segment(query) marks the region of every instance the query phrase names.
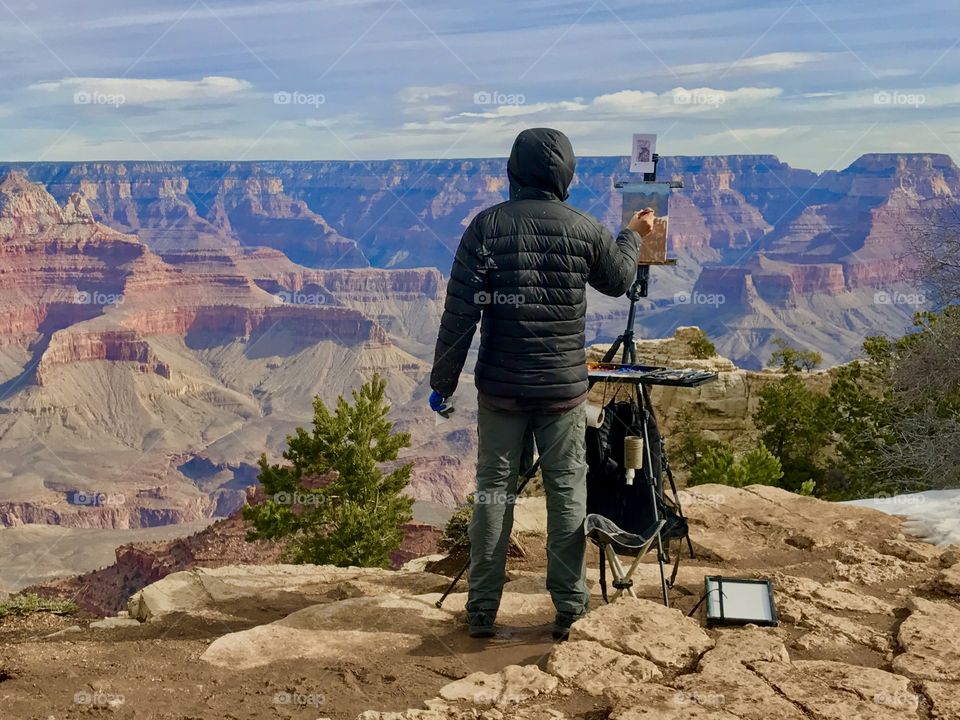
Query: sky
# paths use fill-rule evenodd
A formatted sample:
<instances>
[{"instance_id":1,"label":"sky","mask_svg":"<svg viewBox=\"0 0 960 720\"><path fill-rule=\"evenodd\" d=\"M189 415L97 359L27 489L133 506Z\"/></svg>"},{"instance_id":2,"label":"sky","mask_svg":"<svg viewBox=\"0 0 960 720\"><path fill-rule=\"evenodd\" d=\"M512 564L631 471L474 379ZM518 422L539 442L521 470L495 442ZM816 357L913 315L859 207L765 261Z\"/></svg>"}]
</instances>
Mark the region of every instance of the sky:
<instances>
[{"instance_id":1,"label":"sky","mask_svg":"<svg viewBox=\"0 0 960 720\"><path fill-rule=\"evenodd\" d=\"M773 154L795 166L817 170L842 169L866 152L933 152L960 157L960 3L955 0L771 0L487 0L467 3L444 0L164 0L88 0L84 2L0 0L0 161L106 160L459 158L505 156L515 135L525 127L552 126L568 133L579 155L625 155L633 132L658 133L658 149L663 155Z\"/></svg>"}]
</instances>

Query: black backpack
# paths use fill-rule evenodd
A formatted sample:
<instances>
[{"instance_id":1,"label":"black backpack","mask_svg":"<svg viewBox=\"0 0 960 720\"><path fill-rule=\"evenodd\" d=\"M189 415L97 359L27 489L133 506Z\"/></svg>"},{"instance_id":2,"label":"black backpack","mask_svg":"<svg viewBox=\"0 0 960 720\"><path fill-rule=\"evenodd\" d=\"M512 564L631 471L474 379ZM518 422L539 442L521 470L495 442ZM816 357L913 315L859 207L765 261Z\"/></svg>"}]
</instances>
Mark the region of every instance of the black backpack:
<instances>
[{"instance_id":1,"label":"black backpack","mask_svg":"<svg viewBox=\"0 0 960 720\"><path fill-rule=\"evenodd\" d=\"M654 481L656 505L660 518L667 520L662 535L665 541L686 538L688 533L687 521L678 510L676 501L664 493L664 464L662 454L662 440L654 415L633 401L612 401L604 408L604 423L598 428L588 428L586 436L587 478L587 513L604 516L628 533L645 534L655 523L654 507L650 489L650 477ZM647 415L647 438L652 466L637 472L632 485L627 485L623 458L625 437L633 435L643 437L643 414Z\"/></svg>"}]
</instances>

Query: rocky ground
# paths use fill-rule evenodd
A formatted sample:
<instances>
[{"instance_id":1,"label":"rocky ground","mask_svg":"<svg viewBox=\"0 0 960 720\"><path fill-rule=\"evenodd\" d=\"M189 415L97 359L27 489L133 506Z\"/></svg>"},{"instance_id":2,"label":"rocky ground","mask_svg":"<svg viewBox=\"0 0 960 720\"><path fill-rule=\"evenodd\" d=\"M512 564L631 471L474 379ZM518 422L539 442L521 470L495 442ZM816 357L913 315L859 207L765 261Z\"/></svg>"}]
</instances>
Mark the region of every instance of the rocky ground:
<instances>
[{"instance_id":1,"label":"rocky ground","mask_svg":"<svg viewBox=\"0 0 960 720\"><path fill-rule=\"evenodd\" d=\"M125 608L129 596L174 572L199 568L217 568L229 565L268 565L282 562L283 546L279 543L265 540L247 541L248 526L238 511L192 534L170 540L126 544L116 549L114 561L98 569L83 574L53 579L27 587L22 591L46 597L69 599L85 611L98 616L109 615ZM442 530L432 525L412 522L404 526L405 536L399 548L391 554L391 563L395 569L412 559L435 551ZM38 564L37 549L13 565ZM247 495L252 502L263 496L252 491Z\"/></svg>"},{"instance_id":2,"label":"rocky ground","mask_svg":"<svg viewBox=\"0 0 960 720\"><path fill-rule=\"evenodd\" d=\"M627 720L638 718L719 720L946 719L960 717L960 549L932 546L902 535L900 520L878 512L796 496L773 488L704 486L683 492L698 559L684 558L669 610L657 603L657 566L645 563L638 576L638 599L624 598L606 606L597 595L588 616L574 625L569 643L555 645L550 638L551 607L543 586L543 509L540 499L525 500L516 520L527 556L512 559L496 639L471 641L462 629L464 594L453 595L440 610L433 605L448 580L419 559L396 571L277 565L204 568L174 573L134 595L127 617L98 619L41 615L0 621L0 718L282 718L394 720L449 718ZM700 616L686 617L702 593L704 574L773 577L781 623L778 628L706 629Z\"/></svg>"}]
</instances>

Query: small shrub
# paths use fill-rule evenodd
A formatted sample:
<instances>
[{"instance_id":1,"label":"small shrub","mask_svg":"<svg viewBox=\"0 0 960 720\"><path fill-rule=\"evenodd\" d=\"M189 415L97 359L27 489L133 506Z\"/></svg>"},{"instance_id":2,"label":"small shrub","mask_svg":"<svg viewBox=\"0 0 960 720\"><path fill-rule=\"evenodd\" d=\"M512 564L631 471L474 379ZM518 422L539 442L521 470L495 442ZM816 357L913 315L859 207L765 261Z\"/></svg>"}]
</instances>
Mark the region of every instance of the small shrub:
<instances>
[{"instance_id":1,"label":"small shrub","mask_svg":"<svg viewBox=\"0 0 960 720\"><path fill-rule=\"evenodd\" d=\"M783 475L780 461L765 447L761 445L751 450L737 460L731 446L725 443L719 443L705 449L698 461L690 471L690 486L712 483L726 485L739 488L754 484L765 485L776 485Z\"/></svg>"},{"instance_id":2,"label":"small shrub","mask_svg":"<svg viewBox=\"0 0 960 720\"><path fill-rule=\"evenodd\" d=\"M697 427L692 411L686 406L679 411L673 424L673 429L669 437L669 447L671 463L684 470L689 471L696 465L707 449L716 447L720 444L718 440L705 438L702 431Z\"/></svg>"},{"instance_id":3,"label":"small shrub","mask_svg":"<svg viewBox=\"0 0 960 720\"><path fill-rule=\"evenodd\" d=\"M812 478L818 482L824 478L827 451L833 438L834 409L830 398L807 387L797 372L790 372L776 382L759 390L759 404L753 416L754 425L761 433L760 438L765 447L779 459L785 476L779 485L796 493L805 481Z\"/></svg>"},{"instance_id":4,"label":"small shrub","mask_svg":"<svg viewBox=\"0 0 960 720\"><path fill-rule=\"evenodd\" d=\"M443 552L448 552L456 547L467 547L469 543L468 531L472 516L475 499L472 494L467 497L465 504L458 508L445 526L444 533L438 541L438 549Z\"/></svg>"},{"instance_id":5,"label":"small shrub","mask_svg":"<svg viewBox=\"0 0 960 720\"><path fill-rule=\"evenodd\" d=\"M691 486L713 483L730 485L735 461L733 450L728 444L718 444L705 448L696 462L691 469L689 482Z\"/></svg>"},{"instance_id":6,"label":"small shrub","mask_svg":"<svg viewBox=\"0 0 960 720\"><path fill-rule=\"evenodd\" d=\"M716 348L713 342L709 339L704 331L700 330L698 335L687 342L695 358L700 359L708 359L717 355Z\"/></svg>"},{"instance_id":7,"label":"small shrub","mask_svg":"<svg viewBox=\"0 0 960 720\"><path fill-rule=\"evenodd\" d=\"M779 459L774 455L763 445L759 445L750 451L741 458L735 471L739 487L753 484L762 485L776 485L783 476L783 470Z\"/></svg>"},{"instance_id":8,"label":"small shrub","mask_svg":"<svg viewBox=\"0 0 960 720\"><path fill-rule=\"evenodd\" d=\"M42 597L34 593L26 593L13 596L0 603L0 619L9 615L20 616L26 616L43 612L60 615L73 614L78 611L77 605L71 601L62 599Z\"/></svg>"}]
</instances>

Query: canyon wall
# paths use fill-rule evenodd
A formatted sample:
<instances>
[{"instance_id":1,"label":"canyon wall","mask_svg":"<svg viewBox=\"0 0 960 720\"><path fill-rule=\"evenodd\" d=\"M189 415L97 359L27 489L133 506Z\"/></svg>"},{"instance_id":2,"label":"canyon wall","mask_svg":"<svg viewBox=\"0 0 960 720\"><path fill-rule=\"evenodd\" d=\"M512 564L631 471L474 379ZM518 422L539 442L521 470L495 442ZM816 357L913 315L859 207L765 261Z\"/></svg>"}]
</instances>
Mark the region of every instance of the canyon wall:
<instances>
[{"instance_id":1,"label":"canyon wall","mask_svg":"<svg viewBox=\"0 0 960 720\"><path fill-rule=\"evenodd\" d=\"M263 452L277 459L288 434L309 421L315 394L331 402L377 372L386 377L395 420L415 438L407 457L417 464L410 491L421 501L451 506L471 488L475 406L468 362L458 395L461 411L452 423L438 427L425 405L426 386L449 267L462 230L477 211L507 196L504 159L368 162L141 162L0 164L0 450L12 459L0 487L0 523L57 522L62 524L168 522L235 510ZM828 364L852 358L867 334L903 332L917 306L882 299L917 291L907 252L910 228L924 221L930 203L953 202L960 190L960 172L947 155L865 155L846 168L819 174L790 167L773 156L664 157L658 175L684 183L671 200L671 253L680 259L676 268L653 268L650 296L641 300L637 328L642 337L671 337L678 326L697 324L742 368L759 369L776 337L821 350ZM616 228L621 210L617 181L629 178L625 158L580 158L569 201ZM173 488L139 509L77 508L62 500L70 492L127 488L143 479ZM590 295L587 341L607 342L624 329L626 302ZM729 395L750 394L754 376L732 375L716 388Z\"/></svg>"},{"instance_id":2,"label":"canyon wall","mask_svg":"<svg viewBox=\"0 0 960 720\"><path fill-rule=\"evenodd\" d=\"M679 265L654 269L650 300L643 303L639 323L646 334L661 334L691 322L702 326L735 361L759 369L774 337L818 346L829 362L845 361L858 351L859 339L880 329L895 334L905 331L916 306L888 304L859 314L853 307L880 297L918 296L908 249L910 232L930 219L929 204L954 201L960 191L960 171L948 156L935 154L868 154L843 169L818 173L791 167L770 154L661 158L659 179L681 180L684 188L672 194L670 248ZM62 206L75 196L84 203L77 211L118 232L133 234L173 266L211 262L218 253L226 264L243 264L262 290L276 295L284 290L314 298L337 277L321 274L329 268L434 269L447 273L464 227L478 210L506 199L507 187L504 158L383 161L128 162L0 164L0 173L15 167L46 186ZM568 201L595 215L616 231L622 206L616 182L631 179L625 157L581 157ZM341 302L377 320L391 335L399 336L395 307L381 314L376 306L411 277L350 274L351 289L340 284ZM588 338L602 342L618 333L626 312L594 294ZM426 322L414 331L414 342L400 341L406 351L425 353L431 333ZM722 300L725 306L714 313L675 300L679 296ZM434 276L410 293L442 294L442 278ZM823 331L810 328L810 316L822 317L830 327ZM407 330L416 325L417 310L404 319Z\"/></svg>"},{"instance_id":3,"label":"canyon wall","mask_svg":"<svg viewBox=\"0 0 960 720\"><path fill-rule=\"evenodd\" d=\"M18 172L0 180L0 424L0 450L7 459L0 488L0 526L40 523L78 527L133 528L187 522L236 510L261 451L278 457L288 433L309 419L315 395L329 403L377 372L388 380L391 401L407 403L430 368L392 341L392 333L418 351L439 316L444 281L437 269L311 269L296 264L280 251L227 243L218 249L186 248L157 254L135 236L112 229L95 220L87 198L72 192L62 206L42 187ZM159 196L166 198L183 188L183 183L159 183ZM132 491L146 482L165 489L149 494Z\"/></svg>"}]
</instances>

